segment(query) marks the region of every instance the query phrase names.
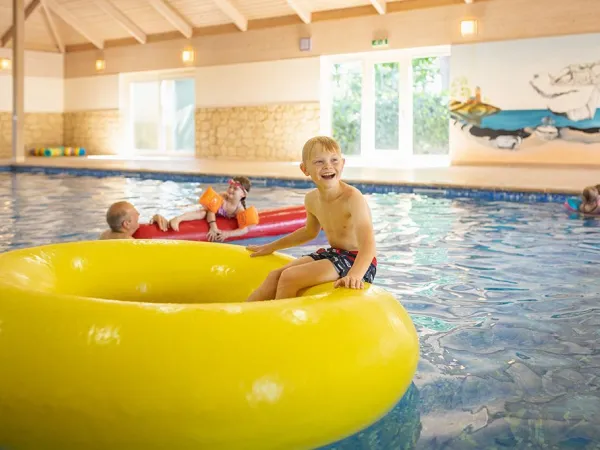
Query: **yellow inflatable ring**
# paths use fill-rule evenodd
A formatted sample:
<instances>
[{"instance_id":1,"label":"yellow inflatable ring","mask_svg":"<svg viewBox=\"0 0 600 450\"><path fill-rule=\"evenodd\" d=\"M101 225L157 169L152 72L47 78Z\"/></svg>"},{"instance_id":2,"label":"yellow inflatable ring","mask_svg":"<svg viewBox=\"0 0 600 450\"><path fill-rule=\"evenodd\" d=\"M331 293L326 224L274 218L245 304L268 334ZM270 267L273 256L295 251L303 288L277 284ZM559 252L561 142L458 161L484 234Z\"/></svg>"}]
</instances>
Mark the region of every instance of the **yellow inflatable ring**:
<instances>
[{"instance_id":1,"label":"yellow inflatable ring","mask_svg":"<svg viewBox=\"0 0 600 450\"><path fill-rule=\"evenodd\" d=\"M418 338L408 314L391 294L370 285L364 290L333 289L331 284L316 287L295 299L255 303L241 303L269 272L290 260L281 254L251 259L244 248L229 245L178 241L97 241L44 246L0 253L0 447L12 450L161 450L272 450L312 449L342 439L373 423L389 411L404 394L414 374L418 359Z\"/></svg>"}]
</instances>

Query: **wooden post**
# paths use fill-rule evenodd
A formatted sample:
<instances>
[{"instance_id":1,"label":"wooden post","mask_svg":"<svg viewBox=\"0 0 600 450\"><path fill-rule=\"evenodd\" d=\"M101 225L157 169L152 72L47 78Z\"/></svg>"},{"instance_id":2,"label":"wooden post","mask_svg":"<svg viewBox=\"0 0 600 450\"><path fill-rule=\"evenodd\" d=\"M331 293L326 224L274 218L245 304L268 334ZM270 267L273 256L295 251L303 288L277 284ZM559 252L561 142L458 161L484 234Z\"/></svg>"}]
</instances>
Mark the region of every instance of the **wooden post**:
<instances>
[{"instance_id":1,"label":"wooden post","mask_svg":"<svg viewBox=\"0 0 600 450\"><path fill-rule=\"evenodd\" d=\"M17 162L23 162L25 158L24 125L24 61L25 57L24 48L25 41L24 39L25 17L24 0L13 0L13 50L12 73L13 114L12 129L12 141L13 159Z\"/></svg>"}]
</instances>

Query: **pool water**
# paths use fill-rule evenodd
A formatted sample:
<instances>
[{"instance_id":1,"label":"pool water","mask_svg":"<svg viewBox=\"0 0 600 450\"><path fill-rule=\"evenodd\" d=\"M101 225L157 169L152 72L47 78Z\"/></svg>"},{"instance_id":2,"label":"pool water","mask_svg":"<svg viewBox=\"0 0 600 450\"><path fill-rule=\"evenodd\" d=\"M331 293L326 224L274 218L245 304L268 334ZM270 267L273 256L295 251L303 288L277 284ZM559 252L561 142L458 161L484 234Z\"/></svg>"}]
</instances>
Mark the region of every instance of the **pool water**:
<instances>
[{"instance_id":1,"label":"pool water","mask_svg":"<svg viewBox=\"0 0 600 450\"><path fill-rule=\"evenodd\" d=\"M494 202L471 199L451 199L410 194L367 194L373 214L379 261L376 283L393 293L411 314L420 335L421 359L413 385L395 409L373 426L329 448L342 450L451 449L600 449L600 219L584 219L565 213L561 204ZM104 216L108 204L125 198L135 204L146 221L156 212L171 217L195 206L200 184L111 177L105 178L17 173L0 173L0 251L54 242L94 239L105 229ZM254 186L248 202L262 208L302 203L305 190ZM316 243L284 252L297 256L313 250Z\"/></svg>"}]
</instances>

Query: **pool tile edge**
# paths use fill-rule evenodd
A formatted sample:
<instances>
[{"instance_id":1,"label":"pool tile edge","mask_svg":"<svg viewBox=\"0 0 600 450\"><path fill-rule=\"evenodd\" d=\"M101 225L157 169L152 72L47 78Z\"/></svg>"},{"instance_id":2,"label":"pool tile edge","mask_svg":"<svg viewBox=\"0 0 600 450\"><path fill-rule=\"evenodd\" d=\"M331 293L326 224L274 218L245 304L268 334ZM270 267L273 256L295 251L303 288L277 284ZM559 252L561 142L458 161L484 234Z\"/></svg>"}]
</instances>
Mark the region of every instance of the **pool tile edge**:
<instances>
[{"instance_id":1,"label":"pool tile edge","mask_svg":"<svg viewBox=\"0 0 600 450\"><path fill-rule=\"evenodd\" d=\"M383 194L390 193L409 193L440 196L448 198L473 198L493 201L542 202L563 203L568 198L579 194L574 192L562 191L550 189L543 190L527 189L509 186L494 188L466 184L461 186L439 183L401 182L397 183L346 179L348 183L356 187L363 192ZM166 181L217 183L225 183L232 174L205 174L196 172L174 171L160 171L145 169L134 169L120 168L116 169L49 166L23 163L0 165L0 172L39 173L54 175L65 174L76 176L91 176L98 177L125 176ZM304 188L309 188L313 186L311 182L299 177L271 176L250 177L256 185L271 187Z\"/></svg>"}]
</instances>

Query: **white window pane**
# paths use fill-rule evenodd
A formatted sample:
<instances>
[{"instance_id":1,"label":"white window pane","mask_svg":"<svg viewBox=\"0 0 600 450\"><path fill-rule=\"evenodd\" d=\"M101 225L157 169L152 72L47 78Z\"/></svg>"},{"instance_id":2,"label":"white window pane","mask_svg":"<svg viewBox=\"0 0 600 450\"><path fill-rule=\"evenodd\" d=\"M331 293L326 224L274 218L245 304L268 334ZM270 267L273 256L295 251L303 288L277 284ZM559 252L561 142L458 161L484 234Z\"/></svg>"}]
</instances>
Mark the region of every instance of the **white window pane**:
<instances>
[{"instance_id":1,"label":"white window pane","mask_svg":"<svg viewBox=\"0 0 600 450\"><path fill-rule=\"evenodd\" d=\"M361 126L362 88L363 82L362 63L353 61L333 65L332 82L332 133L334 138L340 145L343 153L347 155L359 155L361 152Z\"/></svg>"},{"instance_id":2,"label":"white window pane","mask_svg":"<svg viewBox=\"0 0 600 450\"><path fill-rule=\"evenodd\" d=\"M139 82L131 83L131 103L134 145L135 150L159 150L159 139L160 113L159 96L159 82L154 81L152 82Z\"/></svg>"},{"instance_id":3,"label":"white window pane","mask_svg":"<svg viewBox=\"0 0 600 450\"><path fill-rule=\"evenodd\" d=\"M413 72L413 155L449 155L449 59L449 55L441 57L432 57L416 58L412 60Z\"/></svg>"},{"instance_id":4,"label":"white window pane","mask_svg":"<svg viewBox=\"0 0 600 450\"><path fill-rule=\"evenodd\" d=\"M400 80L400 66L398 62L390 62L388 63L380 63L374 64L374 82L375 104L375 149L380 150L397 150L399 147L399 135L400 131L399 126L400 100L399 84Z\"/></svg>"}]
</instances>

